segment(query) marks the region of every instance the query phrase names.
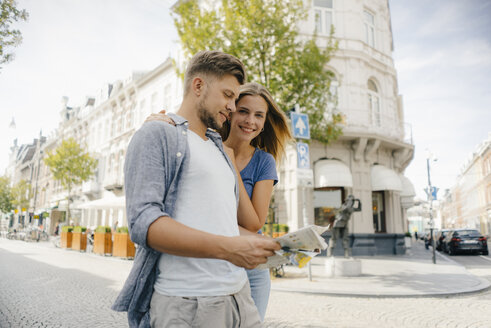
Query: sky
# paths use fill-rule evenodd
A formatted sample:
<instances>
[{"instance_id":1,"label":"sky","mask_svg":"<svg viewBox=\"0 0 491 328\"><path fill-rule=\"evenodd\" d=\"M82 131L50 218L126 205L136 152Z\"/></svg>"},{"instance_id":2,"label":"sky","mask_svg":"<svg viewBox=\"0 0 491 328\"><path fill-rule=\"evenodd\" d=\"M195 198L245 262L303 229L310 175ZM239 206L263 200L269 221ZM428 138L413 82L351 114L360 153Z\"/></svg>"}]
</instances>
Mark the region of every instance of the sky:
<instances>
[{"instance_id":1,"label":"sky","mask_svg":"<svg viewBox=\"0 0 491 328\"><path fill-rule=\"evenodd\" d=\"M94 96L102 85L130 76L131 71L150 70L158 66L173 52L178 40L169 9L175 0L18 0L19 7L27 9L30 15L28 22L17 24L23 35L24 41L15 51L15 60L3 66L0 73L0 175L8 165L8 154L14 137L21 143L29 143L41 133L47 135L58 127L62 96L69 97L69 106L80 106L87 96ZM415 146L415 156L404 174L413 182L418 197L425 197L424 189L427 184L426 155L428 149L438 161L431 161L431 183L442 190L453 186L462 166L491 131L491 0L410 0L390 0L394 50L393 55L398 77L399 92L402 96L406 122ZM15 131L8 127L14 116L16 125Z\"/></svg>"}]
</instances>

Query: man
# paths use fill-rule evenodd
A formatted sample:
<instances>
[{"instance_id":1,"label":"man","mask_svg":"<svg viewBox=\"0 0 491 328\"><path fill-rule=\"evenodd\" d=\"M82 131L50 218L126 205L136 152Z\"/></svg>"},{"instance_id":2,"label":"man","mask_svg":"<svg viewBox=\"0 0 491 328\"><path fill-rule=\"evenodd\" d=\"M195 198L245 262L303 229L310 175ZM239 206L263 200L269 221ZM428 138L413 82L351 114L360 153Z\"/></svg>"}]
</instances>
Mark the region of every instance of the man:
<instances>
[{"instance_id":1,"label":"man","mask_svg":"<svg viewBox=\"0 0 491 328\"><path fill-rule=\"evenodd\" d=\"M197 54L191 59L185 74L183 101L176 115L169 114L175 125L155 121L146 123L135 134L128 148L125 166L125 184L127 215L130 227L131 239L139 245L131 273L113 307L116 311L127 311L130 327L239 327L255 327L260 325L259 315L251 298L249 286L244 268L253 268L265 260L281 247L272 240L251 233L240 236L237 221L238 187L234 169L230 160L225 154L219 135L208 128L216 129L221 127L230 113L235 110L235 101L239 94L239 87L245 80L244 66L237 58L217 51L205 51Z\"/></svg>"}]
</instances>

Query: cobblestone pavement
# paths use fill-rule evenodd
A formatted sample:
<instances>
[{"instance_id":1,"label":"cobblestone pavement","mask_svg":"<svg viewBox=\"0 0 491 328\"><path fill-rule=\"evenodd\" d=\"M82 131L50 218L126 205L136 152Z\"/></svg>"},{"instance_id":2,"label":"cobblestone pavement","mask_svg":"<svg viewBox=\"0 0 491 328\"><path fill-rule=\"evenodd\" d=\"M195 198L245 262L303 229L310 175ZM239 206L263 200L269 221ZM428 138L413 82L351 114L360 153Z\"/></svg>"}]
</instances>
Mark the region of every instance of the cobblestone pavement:
<instances>
[{"instance_id":1,"label":"cobblestone pavement","mask_svg":"<svg viewBox=\"0 0 491 328\"><path fill-rule=\"evenodd\" d=\"M0 247L0 328L37 327L127 327L126 315L112 311L109 308L118 293L113 288L108 287L114 283L110 280L75 269L62 268L31 259L28 253L19 254L8 251ZM20 244L25 242L15 241Z\"/></svg>"},{"instance_id":2,"label":"cobblestone pavement","mask_svg":"<svg viewBox=\"0 0 491 328\"><path fill-rule=\"evenodd\" d=\"M461 327L484 328L491 327L491 289L482 292L463 296L429 297L395 298L361 297L343 297L272 291L265 323L265 327L270 328L303 327L331 327L335 328L344 327L351 328L364 327L399 327L436 328ZM473 274L491 281L491 262L489 257L477 256L446 257L466 266L467 270ZM446 260L439 256L438 261ZM428 256L423 253L415 255Z\"/></svg>"},{"instance_id":3,"label":"cobblestone pavement","mask_svg":"<svg viewBox=\"0 0 491 328\"><path fill-rule=\"evenodd\" d=\"M46 245L0 239L0 327L127 327L126 315L109 310L109 308L124 280L131 265L131 261L126 261L52 248ZM299 293L272 291L264 328L308 327L346 327L351 328L364 327L437 327L460 327L491 328L491 290L480 293L457 297L415 298L340 297ZM477 273L491 280L491 270L484 267Z\"/></svg>"}]
</instances>

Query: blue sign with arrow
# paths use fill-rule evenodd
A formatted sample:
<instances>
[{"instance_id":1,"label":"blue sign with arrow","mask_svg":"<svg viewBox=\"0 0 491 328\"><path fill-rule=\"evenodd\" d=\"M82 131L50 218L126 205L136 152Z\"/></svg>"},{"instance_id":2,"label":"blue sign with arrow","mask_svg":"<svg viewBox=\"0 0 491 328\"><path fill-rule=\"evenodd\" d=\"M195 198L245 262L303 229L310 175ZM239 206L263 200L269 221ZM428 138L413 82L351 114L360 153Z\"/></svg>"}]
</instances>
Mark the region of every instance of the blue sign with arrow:
<instances>
[{"instance_id":1,"label":"blue sign with arrow","mask_svg":"<svg viewBox=\"0 0 491 328\"><path fill-rule=\"evenodd\" d=\"M299 113L291 112L291 119L293 135L294 138L305 139L310 139L310 135L309 124L308 115Z\"/></svg>"}]
</instances>

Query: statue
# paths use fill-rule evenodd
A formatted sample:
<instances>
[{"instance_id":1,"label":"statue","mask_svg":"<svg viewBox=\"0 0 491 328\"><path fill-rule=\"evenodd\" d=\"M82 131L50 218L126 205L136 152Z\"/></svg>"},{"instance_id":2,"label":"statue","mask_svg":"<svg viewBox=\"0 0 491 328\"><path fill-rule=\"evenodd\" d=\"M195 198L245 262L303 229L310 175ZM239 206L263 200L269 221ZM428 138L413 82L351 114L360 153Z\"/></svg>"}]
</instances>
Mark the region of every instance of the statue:
<instances>
[{"instance_id":1,"label":"statue","mask_svg":"<svg viewBox=\"0 0 491 328\"><path fill-rule=\"evenodd\" d=\"M331 234L331 238L329 242L329 246L327 254L328 257L333 256L333 250L339 237L343 240L344 255L347 258L351 256L351 249L349 246L349 231L348 222L353 212L357 212L361 211L361 203L359 199L355 199L353 195L349 195L346 200L336 214L335 214L333 222L330 225Z\"/></svg>"}]
</instances>

